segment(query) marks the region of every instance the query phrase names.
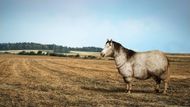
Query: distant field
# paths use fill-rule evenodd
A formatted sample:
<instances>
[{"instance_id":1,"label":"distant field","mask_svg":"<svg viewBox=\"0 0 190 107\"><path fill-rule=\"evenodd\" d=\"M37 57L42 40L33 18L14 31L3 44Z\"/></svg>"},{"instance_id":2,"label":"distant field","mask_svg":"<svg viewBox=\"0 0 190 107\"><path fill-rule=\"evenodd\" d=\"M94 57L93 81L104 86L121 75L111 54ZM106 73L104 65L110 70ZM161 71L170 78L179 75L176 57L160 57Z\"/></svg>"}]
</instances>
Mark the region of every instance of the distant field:
<instances>
[{"instance_id":1,"label":"distant field","mask_svg":"<svg viewBox=\"0 0 190 107\"><path fill-rule=\"evenodd\" d=\"M23 106L33 106L31 107L42 106L46 107L49 106L83 106L81 107L98 106L106 107L115 106L119 107L122 106L150 106L154 107L183 106L190 106L190 56L169 55L171 76L171 81L169 86L168 95L156 94L154 91L153 80L146 80L144 81L134 80L132 90L132 94L126 94L126 86L121 77L117 71L113 60L98 60L78 59L63 57L37 56L5 55L1 54L0 57L0 106L6 107L9 106L14 106L18 107Z\"/></svg>"},{"instance_id":2,"label":"distant field","mask_svg":"<svg viewBox=\"0 0 190 107\"><path fill-rule=\"evenodd\" d=\"M71 54L78 54L82 56L88 56L89 55L99 57L100 56L100 52L91 52L77 51L70 51Z\"/></svg>"}]
</instances>

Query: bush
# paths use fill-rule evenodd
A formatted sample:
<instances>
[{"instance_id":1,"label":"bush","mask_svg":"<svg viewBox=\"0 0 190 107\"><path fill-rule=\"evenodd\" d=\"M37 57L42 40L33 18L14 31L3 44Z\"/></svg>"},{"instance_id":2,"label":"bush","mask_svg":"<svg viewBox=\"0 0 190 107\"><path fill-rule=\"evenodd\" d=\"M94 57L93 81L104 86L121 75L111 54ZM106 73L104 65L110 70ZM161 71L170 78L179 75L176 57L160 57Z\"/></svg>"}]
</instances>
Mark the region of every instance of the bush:
<instances>
[{"instance_id":1,"label":"bush","mask_svg":"<svg viewBox=\"0 0 190 107\"><path fill-rule=\"evenodd\" d=\"M30 50L29 55L35 55L37 54L33 51L31 51Z\"/></svg>"},{"instance_id":2,"label":"bush","mask_svg":"<svg viewBox=\"0 0 190 107\"><path fill-rule=\"evenodd\" d=\"M77 58L79 58L81 56L78 54L74 56Z\"/></svg>"},{"instance_id":3,"label":"bush","mask_svg":"<svg viewBox=\"0 0 190 107\"><path fill-rule=\"evenodd\" d=\"M50 53L49 52L49 56L55 56L62 57L66 57L66 55L62 54Z\"/></svg>"},{"instance_id":4,"label":"bush","mask_svg":"<svg viewBox=\"0 0 190 107\"><path fill-rule=\"evenodd\" d=\"M22 51L17 54L21 55L26 55L28 53L26 51Z\"/></svg>"},{"instance_id":5,"label":"bush","mask_svg":"<svg viewBox=\"0 0 190 107\"><path fill-rule=\"evenodd\" d=\"M19 55L37 55L34 51L26 52L27 51L22 51L17 54Z\"/></svg>"},{"instance_id":6,"label":"bush","mask_svg":"<svg viewBox=\"0 0 190 107\"><path fill-rule=\"evenodd\" d=\"M9 52L4 52L4 54L12 54Z\"/></svg>"},{"instance_id":7,"label":"bush","mask_svg":"<svg viewBox=\"0 0 190 107\"><path fill-rule=\"evenodd\" d=\"M43 55L42 51L38 51L37 54L38 55Z\"/></svg>"},{"instance_id":8,"label":"bush","mask_svg":"<svg viewBox=\"0 0 190 107\"><path fill-rule=\"evenodd\" d=\"M84 59L96 59L97 57L96 56L88 55L89 56L84 56Z\"/></svg>"},{"instance_id":9,"label":"bush","mask_svg":"<svg viewBox=\"0 0 190 107\"><path fill-rule=\"evenodd\" d=\"M22 51L17 54L19 55L48 55L50 54L47 52L48 53L43 53L43 51L39 51L36 53L33 51L28 52L24 51ZM50 55L50 56L54 56L52 55Z\"/></svg>"}]
</instances>

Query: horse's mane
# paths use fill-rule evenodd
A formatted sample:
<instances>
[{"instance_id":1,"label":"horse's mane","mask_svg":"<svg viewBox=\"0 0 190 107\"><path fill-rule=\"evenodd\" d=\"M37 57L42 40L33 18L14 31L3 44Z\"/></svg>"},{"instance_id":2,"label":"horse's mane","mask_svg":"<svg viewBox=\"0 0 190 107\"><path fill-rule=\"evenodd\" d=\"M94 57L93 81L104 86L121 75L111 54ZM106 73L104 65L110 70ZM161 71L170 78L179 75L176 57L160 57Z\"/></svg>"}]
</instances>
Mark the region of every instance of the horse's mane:
<instances>
[{"instance_id":1,"label":"horse's mane","mask_svg":"<svg viewBox=\"0 0 190 107\"><path fill-rule=\"evenodd\" d=\"M116 51L119 52L120 48L123 48L127 55L127 59L129 59L135 55L136 53L134 50L128 49L124 47L119 43L114 41L112 41L113 44ZM107 41L106 43L111 43L111 41Z\"/></svg>"},{"instance_id":2,"label":"horse's mane","mask_svg":"<svg viewBox=\"0 0 190 107\"><path fill-rule=\"evenodd\" d=\"M127 50L127 59L129 59L135 55L137 53L135 51L128 49L124 48Z\"/></svg>"}]
</instances>

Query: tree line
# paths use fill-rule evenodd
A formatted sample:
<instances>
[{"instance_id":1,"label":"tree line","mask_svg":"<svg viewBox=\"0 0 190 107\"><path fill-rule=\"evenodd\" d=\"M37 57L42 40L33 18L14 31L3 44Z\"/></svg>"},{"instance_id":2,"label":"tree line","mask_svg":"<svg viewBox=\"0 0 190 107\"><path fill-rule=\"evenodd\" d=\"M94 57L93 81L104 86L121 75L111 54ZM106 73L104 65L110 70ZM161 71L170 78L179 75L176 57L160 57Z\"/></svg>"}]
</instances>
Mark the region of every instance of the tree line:
<instances>
[{"instance_id":1,"label":"tree line","mask_svg":"<svg viewBox=\"0 0 190 107\"><path fill-rule=\"evenodd\" d=\"M71 51L82 51L95 52L99 52L103 49L102 48L94 47L70 47L64 46L53 44L44 44L29 42L23 42L21 43L0 43L0 50L53 50L53 52L58 53L67 53Z\"/></svg>"}]
</instances>

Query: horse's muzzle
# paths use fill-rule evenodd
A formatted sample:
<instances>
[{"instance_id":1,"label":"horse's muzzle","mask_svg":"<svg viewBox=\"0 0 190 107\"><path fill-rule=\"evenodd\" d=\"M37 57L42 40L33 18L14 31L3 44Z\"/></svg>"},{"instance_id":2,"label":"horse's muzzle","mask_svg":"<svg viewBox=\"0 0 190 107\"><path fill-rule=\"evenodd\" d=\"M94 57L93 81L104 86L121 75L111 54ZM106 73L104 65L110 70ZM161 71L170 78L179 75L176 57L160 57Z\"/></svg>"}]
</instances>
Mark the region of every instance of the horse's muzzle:
<instances>
[{"instance_id":1,"label":"horse's muzzle","mask_svg":"<svg viewBox=\"0 0 190 107\"><path fill-rule=\"evenodd\" d=\"M105 54L101 52L100 55L100 56L104 57L105 55Z\"/></svg>"}]
</instances>

